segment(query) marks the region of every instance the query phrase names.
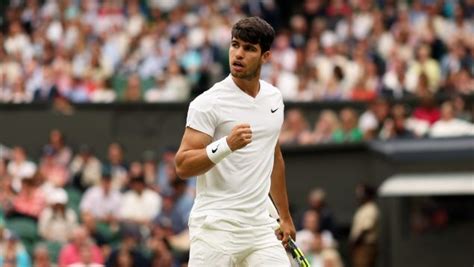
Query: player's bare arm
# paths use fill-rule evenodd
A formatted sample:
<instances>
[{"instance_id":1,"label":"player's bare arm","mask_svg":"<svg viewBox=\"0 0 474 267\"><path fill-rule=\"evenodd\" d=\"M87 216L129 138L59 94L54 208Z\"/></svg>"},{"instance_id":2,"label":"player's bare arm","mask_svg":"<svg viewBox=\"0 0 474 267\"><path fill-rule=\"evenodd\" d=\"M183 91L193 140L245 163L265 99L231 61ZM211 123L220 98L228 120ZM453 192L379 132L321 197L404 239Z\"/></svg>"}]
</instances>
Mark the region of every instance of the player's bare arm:
<instances>
[{"instance_id":1,"label":"player's bare arm","mask_svg":"<svg viewBox=\"0 0 474 267\"><path fill-rule=\"evenodd\" d=\"M188 127L185 130L181 144L175 158L176 170L178 176L183 179L202 174L206 172L214 166L215 164L209 157L206 147L212 142L212 137L206 134ZM239 149L246 146L251 142L252 132L249 124L241 124L234 127L229 135L226 139L227 144L232 151Z\"/></svg>"},{"instance_id":2,"label":"player's bare arm","mask_svg":"<svg viewBox=\"0 0 474 267\"><path fill-rule=\"evenodd\" d=\"M278 239L282 240L283 245L286 246L288 242L289 237L295 239L295 229L289 210L285 174L285 166L284 161L279 144L276 144L275 151L274 164L271 177L271 183L270 194L275 205L278 210L280 218L280 227L277 231L277 235Z\"/></svg>"}]
</instances>

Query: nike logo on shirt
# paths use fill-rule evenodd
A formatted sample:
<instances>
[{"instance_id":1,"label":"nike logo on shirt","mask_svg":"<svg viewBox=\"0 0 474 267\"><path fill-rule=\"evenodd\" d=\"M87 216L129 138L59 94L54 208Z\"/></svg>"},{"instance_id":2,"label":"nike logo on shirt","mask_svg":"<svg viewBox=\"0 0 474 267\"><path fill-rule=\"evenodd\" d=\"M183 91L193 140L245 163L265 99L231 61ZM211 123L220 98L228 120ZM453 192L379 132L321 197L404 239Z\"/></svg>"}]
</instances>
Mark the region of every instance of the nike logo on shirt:
<instances>
[{"instance_id":1,"label":"nike logo on shirt","mask_svg":"<svg viewBox=\"0 0 474 267\"><path fill-rule=\"evenodd\" d=\"M271 113L275 113L279 108L275 108L277 109L271 109Z\"/></svg>"},{"instance_id":2,"label":"nike logo on shirt","mask_svg":"<svg viewBox=\"0 0 474 267\"><path fill-rule=\"evenodd\" d=\"M211 149L211 152L214 153L217 151L220 144L219 144L214 148L216 149Z\"/></svg>"}]
</instances>

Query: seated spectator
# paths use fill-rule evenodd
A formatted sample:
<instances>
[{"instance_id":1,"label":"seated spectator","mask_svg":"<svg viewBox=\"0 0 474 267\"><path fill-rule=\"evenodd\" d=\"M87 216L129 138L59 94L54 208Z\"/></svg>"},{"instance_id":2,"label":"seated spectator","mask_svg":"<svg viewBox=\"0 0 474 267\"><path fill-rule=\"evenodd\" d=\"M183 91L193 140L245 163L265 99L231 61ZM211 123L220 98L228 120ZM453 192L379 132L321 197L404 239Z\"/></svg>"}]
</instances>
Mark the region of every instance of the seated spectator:
<instances>
[{"instance_id":1,"label":"seated spectator","mask_svg":"<svg viewBox=\"0 0 474 267\"><path fill-rule=\"evenodd\" d=\"M48 267L53 266L52 262L51 262L48 249L46 245L44 244L40 244L35 247L33 255L33 266L38 267Z\"/></svg>"},{"instance_id":2,"label":"seated spectator","mask_svg":"<svg viewBox=\"0 0 474 267\"><path fill-rule=\"evenodd\" d=\"M110 170L110 174L112 178L112 186L115 188L120 190L124 188L127 182L128 178L128 165L124 159L124 149L122 145L116 142L109 144L108 150L108 154L107 161L103 162L103 167L108 170Z\"/></svg>"},{"instance_id":3,"label":"seated spectator","mask_svg":"<svg viewBox=\"0 0 474 267\"><path fill-rule=\"evenodd\" d=\"M80 190L83 191L92 186L99 184L101 179L101 163L93 153L92 149L86 145L81 145L79 149L79 153L74 157L69 167L72 179L73 185Z\"/></svg>"},{"instance_id":4,"label":"seated spectator","mask_svg":"<svg viewBox=\"0 0 474 267\"><path fill-rule=\"evenodd\" d=\"M102 222L111 223L116 222L119 216L119 212L121 207L121 202L122 196L121 192L116 189L112 187L112 180L111 174L105 171L102 175L101 181L99 185L94 186L88 189L83 196L80 203L80 209L81 213L86 213L92 215L95 220ZM101 205L97 205L98 202Z\"/></svg>"},{"instance_id":5,"label":"seated spectator","mask_svg":"<svg viewBox=\"0 0 474 267\"><path fill-rule=\"evenodd\" d=\"M161 211L162 203L161 197L155 192L147 188L143 176L139 177L134 177L130 179L130 187L131 189L124 193L120 210L120 217L124 222L141 225L148 225L151 221Z\"/></svg>"},{"instance_id":6,"label":"seated spectator","mask_svg":"<svg viewBox=\"0 0 474 267\"><path fill-rule=\"evenodd\" d=\"M144 254L140 249L139 245L141 240L141 236L140 229L136 227L129 226L123 229L122 234L123 239L118 247L112 251L106 262L106 266L142 266L144 267L151 266L149 259L146 258Z\"/></svg>"},{"instance_id":7,"label":"seated spectator","mask_svg":"<svg viewBox=\"0 0 474 267\"><path fill-rule=\"evenodd\" d=\"M393 106L391 114L391 117L385 120L384 124L379 136L380 138L385 140L390 139L401 139L412 138L416 137L415 133L408 127L415 125L410 125L407 119L407 115L403 106L403 105L398 104Z\"/></svg>"},{"instance_id":8,"label":"seated spectator","mask_svg":"<svg viewBox=\"0 0 474 267\"><path fill-rule=\"evenodd\" d=\"M8 174L6 169L7 163L6 165L6 160L0 157L0 215L2 212L5 213L12 209L12 199L14 198L15 192L13 191L12 184L12 180L10 176Z\"/></svg>"},{"instance_id":9,"label":"seated spectator","mask_svg":"<svg viewBox=\"0 0 474 267\"><path fill-rule=\"evenodd\" d=\"M455 116L458 120L459 119L466 121L474 121L472 120L473 118L474 112L468 112L470 111L466 109L466 103L464 99L459 95L458 95L453 98L453 104Z\"/></svg>"},{"instance_id":10,"label":"seated spectator","mask_svg":"<svg viewBox=\"0 0 474 267\"><path fill-rule=\"evenodd\" d=\"M157 224L153 224L151 235L147 242L147 248L151 251L153 256L152 259L153 266L173 266L173 262L175 259L172 254L169 248L170 243L173 236L171 224L170 226L169 223L170 222L162 221ZM183 250L189 251L189 235L186 239L185 243L182 247L187 247ZM186 258L183 262L187 262Z\"/></svg>"},{"instance_id":11,"label":"seated spectator","mask_svg":"<svg viewBox=\"0 0 474 267\"><path fill-rule=\"evenodd\" d=\"M315 124L314 128L312 132L302 134L300 144L316 144L327 143L332 141L332 137L336 130L339 126L339 121L336 114L330 110L323 110L319 116Z\"/></svg>"},{"instance_id":12,"label":"seated spectator","mask_svg":"<svg viewBox=\"0 0 474 267\"><path fill-rule=\"evenodd\" d=\"M341 123L341 127L336 130L335 131L332 136L332 140L337 143L352 142L357 142L362 141L363 137L361 130L357 127L358 123L358 118L357 114L354 109L348 108L344 108L346 109L341 110L339 117Z\"/></svg>"},{"instance_id":13,"label":"seated spectator","mask_svg":"<svg viewBox=\"0 0 474 267\"><path fill-rule=\"evenodd\" d=\"M46 180L46 182L56 187L63 187L69 180L69 172L65 165L60 163L55 160L55 150L50 146L48 145L43 148L43 155L39 166L39 170L41 174Z\"/></svg>"},{"instance_id":14,"label":"seated spectator","mask_svg":"<svg viewBox=\"0 0 474 267\"><path fill-rule=\"evenodd\" d=\"M423 95L420 101L420 106L416 107L413 112L413 117L419 120L425 121L431 125L440 119L440 115L441 116L439 107L437 106L433 95L432 94L428 94L424 96Z\"/></svg>"},{"instance_id":15,"label":"seated spectator","mask_svg":"<svg viewBox=\"0 0 474 267\"><path fill-rule=\"evenodd\" d=\"M89 97L88 95L86 82L81 78L79 77L75 77L74 76L72 85L66 95L65 95L70 102L75 103L85 103L89 101Z\"/></svg>"},{"instance_id":16,"label":"seated spectator","mask_svg":"<svg viewBox=\"0 0 474 267\"><path fill-rule=\"evenodd\" d=\"M12 160L8 163L7 168L8 173L12 178L12 186L15 191L19 192L21 188L21 180L28 177L32 177L35 173L37 168L35 163L31 161L27 160L26 150L22 147L18 146L13 148L12 153Z\"/></svg>"},{"instance_id":17,"label":"seated spectator","mask_svg":"<svg viewBox=\"0 0 474 267\"><path fill-rule=\"evenodd\" d=\"M383 126L384 122L389 116L390 108L389 103L384 99L378 99L370 104L369 109L362 114L359 119L359 127L363 133L365 140L370 140L378 137Z\"/></svg>"},{"instance_id":18,"label":"seated spectator","mask_svg":"<svg viewBox=\"0 0 474 267\"><path fill-rule=\"evenodd\" d=\"M333 72L326 84L324 88L325 88L324 92L322 94L322 99L328 101L333 101L342 100L344 96L345 90L346 87L344 78L345 78L344 72L342 68L339 66L334 66Z\"/></svg>"},{"instance_id":19,"label":"seated spectator","mask_svg":"<svg viewBox=\"0 0 474 267\"><path fill-rule=\"evenodd\" d=\"M41 237L49 241L54 241L62 243L66 243L68 241L73 229L77 226L78 222L77 216L74 211L66 206L68 201L68 196L65 190L61 188L56 188L47 198L49 206L42 211L39 218L38 231Z\"/></svg>"},{"instance_id":20,"label":"seated spectator","mask_svg":"<svg viewBox=\"0 0 474 267\"><path fill-rule=\"evenodd\" d=\"M116 93L111 87L108 80L100 79L99 78L96 82L96 88L92 93L90 97L90 101L94 103L111 103L115 101L117 97Z\"/></svg>"},{"instance_id":21,"label":"seated spectator","mask_svg":"<svg viewBox=\"0 0 474 267\"><path fill-rule=\"evenodd\" d=\"M1 92L2 90L0 89L0 102L15 103L15 104L20 103L30 103L32 100L32 95L27 91L26 90L24 82L22 79L18 78L13 83L10 89L5 92Z\"/></svg>"},{"instance_id":22,"label":"seated spectator","mask_svg":"<svg viewBox=\"0 0 474 267\"><path fill-rule=\"evenodd\" d=\"M84 260L91 263L98 264L103 264L104 262L103 256L101 251L93 242L90 238L88 231L82 226L78 226L72 231L71 236L71 241L63 246L60 252L58 261L59 267L66 267L76 263L80 263Z\"/></svg>"},{"instance_id":23,"label":"seated spectator","mask_svg":"<svg viewBox=\"0 0 474 267\"><path fill-rule=\"evenodd\" d=\"M142 159L143 165L142 164L143 171L143 175L147 184L148 185L154 189L154 190L159 192L156 184L155 183L157 180L157 168L158 168L156 155L154 151L150 150L145 150L142 155Z\"/></svg>"},{"instance_id":24,"label":"seated spectator","mask_svg":"<svg viewBox=\"0 0 474 267\"><path fill-rule=\"evenodd\" d=\"M442 104L441 109L441 119L434 123L431 128L429 133L430 137L436 137L434 138L443 137L450 137L465 136L474 135L474 124L468 122L455 117L453 102L447 101Z\"/></svg>"},{"instance_id":25,"label":"seated spectator","mask_svg":"<svg viewBox=\"0 0 474 267\"><path fill-rule=\"evenodd\" d=\"M66 143L64 133L57 129L50 130L48 145L53 149L54 153L54 161L64 166L67 166L71 160L73 155L72 150Z\"/></svg>"},{"instance_id":26,"label":"seated spectator","mask_svg":"<svg viewBox=\"0 0 474 267\"><path fill-rule=\"evenodd\" d=\"M19 237L15 234L11 232L7 232L4 237L4 241L0 243L2 249L0 249L0 266L7 267L28 267L32 266L31 263L30 257L25 249L21 243Z\"/></svg>"},{"instance_id":27,"label":"seated spectator","mask_svg":"<svg viewBox=\"0 0 474 267\"><path fill-rule=\"evenodd\" d=\"M163 204L161 212L158 215L153 221L154 224L166 225L167 227L171 228L172 234L178 234L187 229L187 224L189 216L194 200L193 196L187 191L187 181L180 179L175 179L172 183L174 193L171 195L165 195L163 198Z\"/></svg>"},{"instance_id":28,"label":"seated spectator","mask_svg":"<svg viewBox=\"0 0 474 267\"><path fill-rule=\"evenodd\" d=\"M155 183L157 186L158 192L162 195L172 195L173 191L171 184L177 177L174 160L176 153L176 148L168 147L164 149L161 155L161 159L158 165L157 175L157 179Z\"/></svg>"},{"instance_id":29,"label":"seated spectator","mask_svg":"<svg viewBox=\"0 0 474 267\"><path fill-rule=\"evenodd\" d=\"M282 144L296 144L301 143L301 139L304 134L309 134L309 129L308 124L301 110L297 109L292 109L287 112L285 116L285 120L283 124L281 133L278 141Z\"/></svg>"},{"instance_id":30,"label":"seated spectator","mask_svg":"<svg viewBox=\"0 0 474 267\"><path fill-rule=\"evenodd\" d=\"M93 256L91 250L86 247L82 247L80 251L80 256L79 260L73 263L68 265L68 267L81 267L85 266L92 267L104 267L105 265L98 263L94 262Z\"/></svg>"},{"instance_id":31,"label":"seated spectator","mask_svg":"<svg viewBox=\"0 0 474 267\"><path fill-rule=\"evenodd\" d=\"M125 102L137 102L142 101L141 81L139 76L137 75L131 75L128 79L127 86L124 91L123 100Z\"/></svg>"},{"instance_id":32,"label":"seated spectator","mask_svg":"<svg viewBox=\"0 0 474 267\"><path fill-rule=\"evenodd\" d=\"M51 102L60 96L58 88L56 84L56 78L53 70L51 66L44 66L42 72L42 78L41 82L34 92L33 99L34 102Z\"/></svg>"},{"instance_id":33,"label":"seated spectator","mask_svg":"<svg viewBox=\"0 0 474 267\"><path fill-rule=\"evenodd\" d=\"M398 99L412 95L407 91L406 85L406 81L405 77L406 71L406 63L402 60L396 57L392 62L391 67L383 76L382 81L383 79L382 91L381 93L383 97L390 98L394 98Z\"/></svg>"},{"instance_id":34,"label":"seated spectator","mask_svg":"<svg viewBox=\"0 0 474 267\"><path fill-rule=\"evenodd\" d=\"M37 220L40 214L43 210L45 206L45 197L42 191L36 185L33 177L22 179L22 184L20 192L13 198L12 205L12 210L10 215L23 216L31 218Z\"/></svg>"},{"instance_id":35,"label":"seated spectator","mask_svg":"<svg viewBox=\"0 0 474 267\"><path fill-rule=\"evenodd\" d=\"M146 102L182 102L188 100L190 95L191 88L186 78L183 74L180 65L175 60L171 60L167 67L166 78L160 89L160 87L151 89L146 92L145 97Z\"/></svg>"}]
</instances>

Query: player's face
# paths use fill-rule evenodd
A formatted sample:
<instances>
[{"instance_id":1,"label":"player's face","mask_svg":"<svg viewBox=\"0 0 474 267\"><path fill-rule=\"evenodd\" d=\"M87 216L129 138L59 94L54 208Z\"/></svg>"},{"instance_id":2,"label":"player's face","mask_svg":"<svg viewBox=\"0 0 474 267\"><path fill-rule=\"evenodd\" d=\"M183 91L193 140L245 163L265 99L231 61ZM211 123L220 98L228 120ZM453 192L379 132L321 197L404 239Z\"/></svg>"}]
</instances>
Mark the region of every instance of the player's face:
<instances>
[{"instance_id":1,"label":"player's face","mask_svg":"<svg viewBox=\"0 0 474 267\"><path fill-rule=\"evenodd\" d=\"M230 68L232 76L242 79L252 79L258 76L260 72L261 65L267 61L270 55L269 50L262 54L261 48L259 44L254 44L246 42L234 37L231 42L229 53L229 60Z\"/></svg>"}]
</instances>

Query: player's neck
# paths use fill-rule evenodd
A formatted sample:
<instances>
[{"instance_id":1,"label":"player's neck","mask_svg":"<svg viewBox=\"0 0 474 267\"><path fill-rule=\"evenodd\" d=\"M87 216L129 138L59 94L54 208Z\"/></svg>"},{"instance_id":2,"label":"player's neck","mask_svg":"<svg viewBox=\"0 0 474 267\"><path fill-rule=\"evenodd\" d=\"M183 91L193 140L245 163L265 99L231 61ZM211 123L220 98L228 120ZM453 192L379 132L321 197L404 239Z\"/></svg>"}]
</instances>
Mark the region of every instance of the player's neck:
<instances>
[{"instance_id":1,"label":"player's neck","mask_svg":"<svg viewBox=\"0 0 474 267\"><path fill-rule=\"evenodd\" d=\"M260 88L259 75L258 75L253 78L249 80L247 79L242 79L232 76L232 78L235 84L244 92L254 98L256 97L259 92Z\"/></svg>"}]
</instances>

